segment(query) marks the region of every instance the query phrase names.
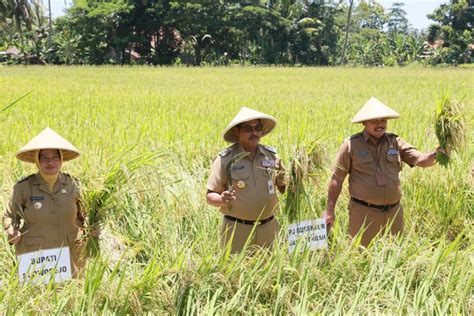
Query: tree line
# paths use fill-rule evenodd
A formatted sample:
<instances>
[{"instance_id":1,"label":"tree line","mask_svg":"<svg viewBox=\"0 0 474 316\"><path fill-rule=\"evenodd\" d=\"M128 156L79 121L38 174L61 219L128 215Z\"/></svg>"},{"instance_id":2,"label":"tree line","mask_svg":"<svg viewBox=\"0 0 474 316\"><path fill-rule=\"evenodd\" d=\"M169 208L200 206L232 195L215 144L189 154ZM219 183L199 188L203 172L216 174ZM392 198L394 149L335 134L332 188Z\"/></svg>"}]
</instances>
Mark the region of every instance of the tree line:
<instances>
[{"instance_id":1,"label":"tree line","mask_svg":"<svg viewBox=\"0 0 474 316\"><path fill-rule=\"evenodd\" d=\"M388 10L376 1L310 0L138 0L75 0L64 16L51 20L51 13L37 0L0 0L0 63L42 64L90 64L95 65L112 64L191 65L334 65L344 64L376 66L406 65L415 62L434 64L450 64L471 63L473 59L473 47L474 1L454 0L442 5L428 15L433 22L425 32L411 28L402 2L395 2Z\"/></svg>"}]
</instances>

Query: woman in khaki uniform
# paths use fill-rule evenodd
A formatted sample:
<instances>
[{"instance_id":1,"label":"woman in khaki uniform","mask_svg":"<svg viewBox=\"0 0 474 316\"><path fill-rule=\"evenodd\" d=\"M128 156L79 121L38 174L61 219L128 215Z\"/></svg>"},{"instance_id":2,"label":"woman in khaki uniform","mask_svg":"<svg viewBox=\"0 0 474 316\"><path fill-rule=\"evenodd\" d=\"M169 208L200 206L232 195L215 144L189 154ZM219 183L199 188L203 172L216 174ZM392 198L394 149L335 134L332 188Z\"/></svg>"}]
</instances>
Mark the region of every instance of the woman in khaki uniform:
<instances>
[{"instance_id":1,"label":"woman in khaki uniform","mask_svg":"<svg viewBox=\"0 0 474 316\"><path fill-rule=\"evenodd\" d=\"M19 151L16 156L20 160L31 163L35 163L38 168L38 173L29 176L21 180L14 186L13 194L3 217L3 225L8 237L10 244L15 245L17 255L40 250L62 247L69 247L71 260L72 273L76 278L84 264L82 257L83 244L80 240L84 226L84 218L80 205L80 193L77 181L71 176L60 171L63 162L76 158L80 153L73 145L49 128L46 128Z\"/></svg>"}]
</instances>

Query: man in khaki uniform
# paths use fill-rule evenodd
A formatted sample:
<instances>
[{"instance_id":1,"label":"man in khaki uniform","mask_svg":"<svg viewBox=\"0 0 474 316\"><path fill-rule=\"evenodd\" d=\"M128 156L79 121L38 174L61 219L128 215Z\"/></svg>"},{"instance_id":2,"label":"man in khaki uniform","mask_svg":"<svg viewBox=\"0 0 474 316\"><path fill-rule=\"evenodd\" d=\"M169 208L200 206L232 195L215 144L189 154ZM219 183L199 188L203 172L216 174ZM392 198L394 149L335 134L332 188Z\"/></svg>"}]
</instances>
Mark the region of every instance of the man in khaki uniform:
<instances>
[{"instance_id":1,"label":"man in khaki uniform","mask_svg":"<svg viewBox=\"0 0 474 316\"><path fill-rule=\"evenodd\" d=\"M248 245L256 245L270 248L279 231L279 225L274 215L278 208L278 201L276 193L276 187L282 194L285 190L284 170L276 151L271 147L259 144L261 138L271 132L276 125L276 120L271 116L243 107L237 115L226 128L223 135L224 140L234 144L221 152L212 164L209 178L207 184L207 200L208 204L219 207L224 219L221 230L221 246L225 247L230 241L232 253L240 252L248 240ZM245 152L249 154L242 159L236 160L238 155Z\"/></svg>"},{"instance_id":2,"label":"man in khaki uniform","mask_svg":"<svg viewBox=\"0 0 474 316\"><path fill-rule=\"evenodd\" d=\"M327 209L324 216L329 227L333 225L335 218L335 205L340 194L345 177L349 174L349 191L351 198L349 204L349 233L352 238L362 229L362 237L361 244L366 247L376 235L390 224L390 232L394 235L403 232L403 210L400 200L402 195L400 185L400 173L403 162L410 166L429 167L435 164L435 152L423 153L394 134L386 132L388 119L398 118L399 114L372 96L351 121L355 123L360 123L364 124L364 130L346 139L340 148L328 190Z\"/></svg>"},{"instance_id":3,"label":"man in khaki uniform","mask_svg":"<svg viewBox=\"0 0 474 316\"><path fill-rule=\"evenodd\" d=\"M7 234L10 244L15 245L17 255L40 250L62 247L69 247L70 252L72 273L75 277L84 264L81 254L83 244L80 240L84 223L84 217L80 207L80 193L77 181L69 175L59 171L63 161L68 161L77 157L80 153L73 145L50 129L46 128L26 145L17 154L17 158L23 161L36 164L40 172L29 176L20 181L14 186L13 194L3 217L3 226Z\"/></svg>"}]
</instances>

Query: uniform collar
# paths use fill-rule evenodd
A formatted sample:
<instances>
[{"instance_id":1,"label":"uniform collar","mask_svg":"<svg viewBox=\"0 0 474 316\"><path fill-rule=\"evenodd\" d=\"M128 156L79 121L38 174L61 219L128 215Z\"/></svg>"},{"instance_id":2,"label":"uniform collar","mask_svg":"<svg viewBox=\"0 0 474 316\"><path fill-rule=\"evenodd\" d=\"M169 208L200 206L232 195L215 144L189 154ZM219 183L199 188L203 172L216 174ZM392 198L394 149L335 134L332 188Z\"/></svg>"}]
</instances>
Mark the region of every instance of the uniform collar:
<instances>
[{"instance_id":1,"label":"uniform collar","mask_svg":"<svg viewBox=\"0 0 474 316\"><path fill-rule=\"evenodd\" d=\"M60 172L58 180L59 183L63 184L67 184L68 182L67 183L67 178L64 174Z\"/></svg>"},{"instance_id":2,"label":"uniform collar","mask_svg":"<svg viewBox=\"0 0 474 316\"><path fill-rule=\"evenodd\" d=\"M38 173L36 173L33 179L33 184L37 184L41 185L42 184L46 184L46 183L41 176L38 171ZM58 178L57 182L64 184L67 184L67 180L65 175L61 172L60 172L58 176Z\"/></svg>"},{"instance_id":3,"label":"uniform collar","mask_svg":"<svg viewBox=\"0 0 474 316\"><path fill-rule=\"evenodd\" d=\"M49 191L48 185L41 176L39 172L34 175L33 180L33 184L35 185L39 185L39 190L43 191L46 193L51 194L53 193ZM57 182L53 191L54 194L61 186L57 185L60 184L67 184L67 180L65 175L64 174L60 172L58 178Z\"/></svg>"},{"instance_id":4,"label":"uniform collar","mask_svg":"<svg viewBox=\"0 0 474 316\"><path fill-rule=\"evenodd\" d=\"M364 138L365 142L369 142L370 139L373 144L377 144L375 140L372 136L367 133L365 129L362 132L363 140ZM378 144L380 144L385 140L387 139L387 133L384 133L384 134L381 139L379 143Z\"/></svg>"},{"instance_id":5,"label":"uniform collar","mask_svg":"<svg viewBox=\"0 0 474 316\"><path fill-rule=\"evenodd\" d=\"M263 146L259 144L257 148L256 153L257 156L262 155L266 155L266 153L263 148Z\"/></svg>"},{"instance_id":6,"label":"uniform collar","mask_svg":"<svg viewBox=\"0 0 474 316\"><path fill-rule=\"evenodd\" d=\"M258 157L260 155L264 155L266 154L264 150L262 145L260 144L259 143L256 150L256 154L255 157ZM246 151L242 146L240 143L236 143L236 152L238 153L242 152L246 152Z\"/></svg>"}]
</instances>

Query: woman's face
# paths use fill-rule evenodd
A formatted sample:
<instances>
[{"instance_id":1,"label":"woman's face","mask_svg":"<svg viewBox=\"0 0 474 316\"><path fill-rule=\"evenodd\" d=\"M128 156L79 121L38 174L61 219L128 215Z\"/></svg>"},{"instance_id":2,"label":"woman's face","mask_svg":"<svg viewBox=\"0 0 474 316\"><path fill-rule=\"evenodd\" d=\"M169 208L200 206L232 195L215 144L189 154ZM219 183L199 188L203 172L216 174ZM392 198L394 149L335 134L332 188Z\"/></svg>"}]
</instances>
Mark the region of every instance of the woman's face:
<instances>
[{"instance_id":1,"label":"woman's face","mask_svg":"<svg viewBox=\"0 0 474 316\"><path fill-rule=\"evenodd\" d=\"M39 151L39 160L40 170L42 173L50 175L55 174L59 172L62 164L61 163L61 159L59 150L55 149L44 149Z\"/></svg>"}]
</instances>

